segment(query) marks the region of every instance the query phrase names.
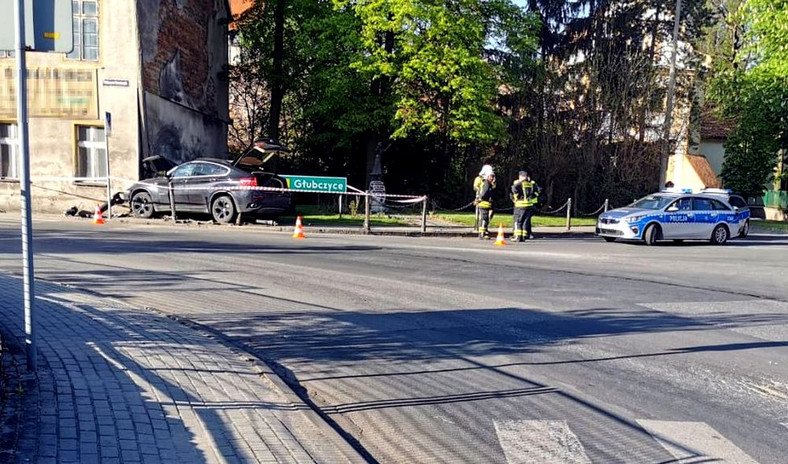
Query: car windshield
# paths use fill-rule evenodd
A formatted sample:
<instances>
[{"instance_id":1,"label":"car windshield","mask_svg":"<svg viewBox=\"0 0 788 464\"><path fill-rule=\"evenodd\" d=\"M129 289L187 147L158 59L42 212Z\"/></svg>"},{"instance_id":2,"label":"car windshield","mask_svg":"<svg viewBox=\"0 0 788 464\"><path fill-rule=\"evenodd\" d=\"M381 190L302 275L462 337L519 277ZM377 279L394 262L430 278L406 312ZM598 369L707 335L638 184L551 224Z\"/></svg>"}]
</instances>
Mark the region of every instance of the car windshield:
<instances>
[{"instance_id":1,"label":"car windshield","mask_svg":"<svg viewBox=\"0 0 788 464\"><path fill-rule=\"evenodd\" d=\"M655 195L651 195L646 197L642 198L631 205L631 207L643 209L658 210L662 209L669 203L673 200L673 198Z\"/></svg>"}]
</instances>

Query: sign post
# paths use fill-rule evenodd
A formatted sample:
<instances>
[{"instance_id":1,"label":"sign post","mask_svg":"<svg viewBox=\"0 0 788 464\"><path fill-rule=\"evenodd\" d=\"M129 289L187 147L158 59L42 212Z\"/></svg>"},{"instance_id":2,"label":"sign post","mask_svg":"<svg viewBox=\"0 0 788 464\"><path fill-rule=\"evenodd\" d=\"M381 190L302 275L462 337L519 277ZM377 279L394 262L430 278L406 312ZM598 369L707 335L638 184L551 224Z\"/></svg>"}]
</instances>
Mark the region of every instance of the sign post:
<instances>
[{"instance_id":1,"label":"sign post","mask_svg":"<svg viewBox=\"0 0 788 464\"><path fill-rule=\"evenodd\" d=\"M25 332L25 343L28 371L35 372L37 368L37 353L34 311L35 298L34 283L34 274L30 185L30 167L28 147L27 106L26 52L25 41L25 7L24 0L17 0L14 17L16 21L15 33L17 106L17 118L19 153L21 158L20 181L20 199L21 203L23 280Z\"/></svg>"},{"instance_id":2,"label":"sign post","mask_svg":"<svg viewBox=\"0 0 788 464\"><path fill-rule=\"evenodd\" d=\"M105 151L106 177L107 189L107 219L111 219L112 215L112 200L111 189L110 166L109 143L108 141L112 131L112 120L110 112L104 112Z\"/></svg>"},{"instance_id":3,"label":"sign post","mask_svg":"<svg viewBox=\"0 0 788 464\"><path fill-rule=\"evenodd\" d=\"M0 49L5 50L14 49L16 54L16 95L18 138L20 162L20 195L22 228L21 232L22 244L25 345L28 371L33 372L37 371L37 348L36 341L34 273L30 181L30 165L27 106L27 76L26 51L50 51L68 53L73 49L73 29L71 0L36 0L35 4L30 0L0 0L0 11L6 12L14 10L13 20L15 24L9 24L8 15L0 15Z\"/></svg>"}]
</instances>

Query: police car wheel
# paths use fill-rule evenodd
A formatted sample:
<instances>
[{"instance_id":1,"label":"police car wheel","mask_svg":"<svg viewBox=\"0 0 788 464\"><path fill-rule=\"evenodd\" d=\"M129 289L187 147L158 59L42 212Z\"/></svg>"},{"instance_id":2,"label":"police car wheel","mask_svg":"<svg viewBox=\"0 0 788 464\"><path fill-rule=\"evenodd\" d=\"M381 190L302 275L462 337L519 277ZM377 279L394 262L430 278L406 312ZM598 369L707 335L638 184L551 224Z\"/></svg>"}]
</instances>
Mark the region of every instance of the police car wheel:
<instances>
[{"instance_id":1,"label":"police car wheel","mask_svg":"<svg viewBox=\"0 0 788 464\"><path fill-rule=\"evenodd\" d=\"M725 244L728 239L729 234L728 229L724 225L720 224L715 227L712 233L711 239L711 243L717 245L721 245Z\"/></svg>"},{"instance_id":2,"label":"police car wheel","mask_svg":"<svg viewBox=\"0 0 788 464\"><path fill-rule=\"evenodd\" d=\"M617 239L614 237L603 237L606 242L613 242Z\"/></svg>"},{"instance_id":3,"label":"police car wheel","mask_svg":"<svg viewBox=\"0 0 788 464\"><path fill-rule=\"evenodd\" d=\"M748 236L750 227L750 221L746 220L744 225L741 230L739 236L741 238L745 238Z\"/></svg>"},{"instance_id":4,"label":"police car wheel","mask_svg":"<svg viewBox=\"0 0 788 464\"><path fill-rule=\"evenodd\" d=\"M660 231L657 225L651 223L645 230L643 235L645 243L648 245L655 245L658 239L659 239Z\"/></svg>"}]
</instances>

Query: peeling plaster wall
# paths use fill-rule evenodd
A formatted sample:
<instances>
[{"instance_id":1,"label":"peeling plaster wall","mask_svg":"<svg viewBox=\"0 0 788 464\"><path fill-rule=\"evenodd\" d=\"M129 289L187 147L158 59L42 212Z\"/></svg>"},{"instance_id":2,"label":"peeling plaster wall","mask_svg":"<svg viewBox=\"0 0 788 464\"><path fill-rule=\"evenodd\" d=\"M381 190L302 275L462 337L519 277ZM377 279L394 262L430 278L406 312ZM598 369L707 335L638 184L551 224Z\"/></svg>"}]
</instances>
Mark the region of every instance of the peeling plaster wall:
<instances>
[{"instance_id":1,"label":"peeling plaster wall","mask_svg":"<svg viewBox=\"0 0 788 464\"><path fill-rule=\"evenodd\" d=\"M77 69L90 71L96 78L95 90L88 98L95 100L95 114L80 118L68 117L29 117L29 145L32 186L32 209L37 212L61 213L73 205L92 212L97 203L106 202L106 186L79 185L68 179L76 175L75 150L75 125L103 126L103 115L105 111L112 113L113 125L112 135L109 139L110 176L122 178L112 182L112 192L122 191L138 178L138 144L139 124L137 98L139 55L136 45L135 0L99 0L100 60L96 61L66 60L63 54L43 53L27 53L27 68ZM20 186L17 180L0 181L0 210L18 213L20 206ZM104 79L117 79L129 82L127 86L112 87L102 85ZM14 59L0 59L4 66L13 66ZM9 122L15 122L15 117L5 118Z\"/></svg>"},{"instance_id":2,"label":"peeling plaster wall","mask_svg":"<svg viewBox=\"0 0 788 464\"><path fill-rule=\"evenodd\" d=\"M149 141L152 153L159 154L177 162L187 161L199 157L224 157L227 152L226 139L226 124L213 118L202 115L182 106L174 105L168 100L149 93L146 96L146 105L148 112L148 126L156 128L155 135Z\"/></svg>"},{"instance_id":3,"label":"peeling plaster wall","mask_svg":"<svg viewBox=\"0 0 788 464\"><path fill-rule=\"evenodd\" d=\"M227 54L226 23L229 16L226 0L139 0L137 4L140 20L140 33L143 85L145 92L145 112L148 144L146 155L163 155L178 163L201 156L220 156L227 152L228 86L226 76Z\"/></svg>"}]
</instances>

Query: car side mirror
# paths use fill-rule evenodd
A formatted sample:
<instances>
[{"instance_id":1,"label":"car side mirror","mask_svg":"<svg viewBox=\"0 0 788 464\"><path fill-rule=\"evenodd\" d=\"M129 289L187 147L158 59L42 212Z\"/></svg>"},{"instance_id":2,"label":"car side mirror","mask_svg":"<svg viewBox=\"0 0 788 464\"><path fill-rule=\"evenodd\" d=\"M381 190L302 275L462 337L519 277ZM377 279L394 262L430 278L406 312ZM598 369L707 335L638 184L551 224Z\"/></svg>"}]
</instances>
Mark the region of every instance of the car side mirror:
<instances>
[{"instance_id":1,"label":"car side mirror","mask_svg":"<svg viewBox=\"0 0 788 464\"><path fill-rule=\"evenodd\" d=\"M736 212L737 212L741 209L737 206L733 206L733 210Z\"/></svg>"},{"instance_id":2,"label":"car side mirror","mask_svg":"<svg viewBox=\"0 0 788 464\"><path fill-rule=\"evenodd\" d=\"M674 206L672 206L666 209L667 212L675 212L679 211L678 207Z\"/></svg>"}]
</instances>

